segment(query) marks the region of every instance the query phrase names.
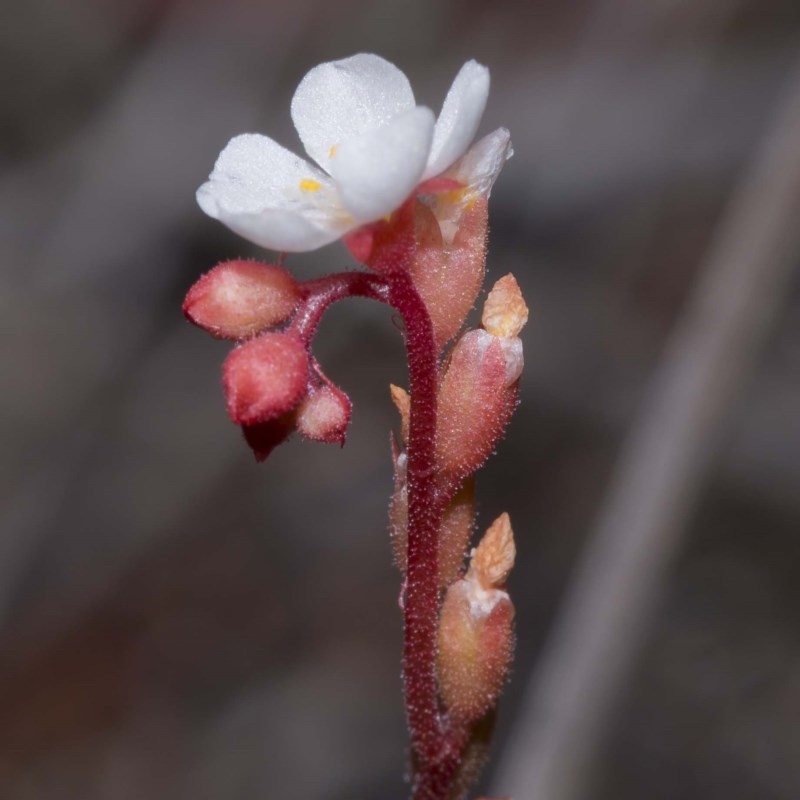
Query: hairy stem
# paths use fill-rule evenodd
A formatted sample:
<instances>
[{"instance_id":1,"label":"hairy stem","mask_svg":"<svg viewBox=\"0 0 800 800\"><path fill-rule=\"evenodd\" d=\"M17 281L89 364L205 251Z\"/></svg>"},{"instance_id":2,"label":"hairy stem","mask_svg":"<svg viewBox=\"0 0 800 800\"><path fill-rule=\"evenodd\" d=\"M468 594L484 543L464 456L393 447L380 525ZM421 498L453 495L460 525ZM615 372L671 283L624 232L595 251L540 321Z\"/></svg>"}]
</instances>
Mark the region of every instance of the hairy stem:
<instances>
[{"instance_id":1,"label":"hairy stem","mask_svg":"<svg viewBox=\"0 0 800 800\"><path fill-rule=\"evenodd\" d=\"M403 317L405 323L411 397L410 425L408 443L408 521L407 584L404 606L404 642L403 665L406 710L410 729L414 768L413 800L445 800L454 779L463 745L461 736L450 730L438 707L436 672L436 643L439 609L438 568L438 537L442 519L443 499L438 493L435 472L435 448L437 417L438 353L428 310L406 271L399 270L389 275L389 301Z\"/></svg>"},{"instance_id":2,"label":"hairy stem","mask_svg":"<svg viewBox=\"0 0 800 800\"><path fill-rule=\"evenodd\" d=\"M307 343L311 341L327 308L335 302L351 297L364 297L385 303L389 302L387 281L384 277L363 272L353 271L333 274L302 283L303 300L301 306L289 327Z\"/></svg>"},{"instance_id":3,"label":"hairy stem","mask_svg":"<svg viewBox=\"0 0 800 800\"><path fill-rule=\"evenodd\" d=\"M335 302L353 296L366 297L392 305L405 321L411 395L410 427L407 452L408 462L408 532L407 585L405 596L403 669L406 710L410 730L414 767L413 800L446 800L454 782L467 736L465 730L451 726L441 712L438 703L436 672L436 644L439 610L438 563L438 539L446 493L440 492L436 481L435 450L437 417L438 353L429 312L405 268L401 267L386 275L352 272L331 275L303 283L304 300L290 327L307 342L311 341L327 308Z\"/></svg>"}]
</instances>

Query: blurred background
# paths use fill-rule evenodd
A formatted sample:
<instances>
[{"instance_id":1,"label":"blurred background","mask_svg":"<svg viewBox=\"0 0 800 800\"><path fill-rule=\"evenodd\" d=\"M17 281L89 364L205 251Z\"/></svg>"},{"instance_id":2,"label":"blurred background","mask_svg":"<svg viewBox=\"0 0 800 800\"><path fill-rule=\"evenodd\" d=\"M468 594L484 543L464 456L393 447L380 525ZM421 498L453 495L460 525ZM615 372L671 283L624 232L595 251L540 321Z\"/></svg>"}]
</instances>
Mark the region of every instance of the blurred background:
<instances>
[{"instance_id":1,"label":"blurred background","mask_svg":"<svg viewBox=\"0 0 800 800\"><path fill-rule=\"evenodd\" d=\"M508 509L517 530L519 558L510 586L519 613L516 673L502 701L493 762L483 785L505 793L503 754L524 742L531 723L525 688L546 660L575 568L605 507L628 435L648 407L670 335L679 330L719 230L742 230L725 216L772 133L786 92L799 91L800 5L794 0L529 0L333 0L185 0L26 0L0 8L0 210L2 357L0 496L0 797L10 800L302 800L403 799L406 737L401 703L399 581L391 563L385 513L391 486L388 431L396 423L386 385L405 382L401 340L385 310L358 300L335 307L325 320L315 350L327 373L350 393L356 408L345 450L293 440L258 467L224 412L219 369L228 347L184 323L179 304L193 280L220 260L259 252L198 211L193 196L230 136L258 130L299 151L288 110L293 89L310 66L361 51L377 51L407 72L420 102L437 110L457 69L471 57L491 66L492 90L481 132L507 125L516 150L494 189L491 209L490 281L513 270L531 306L521 406L499 451L478 480L481 525ZM784 278L774 284L754 353L715 411L704 466L688 477L693 501L653 570L654 596L641 637L591 738L595 761L575 796L589 800L788 800L800 794L800 300L796 217L780 237ZM348 255L336 245L286 262L302 278L350 265ZM770 176L800 186L800 171L779 161L759 185L770 199Z\"/></svg>"}]
</instances>

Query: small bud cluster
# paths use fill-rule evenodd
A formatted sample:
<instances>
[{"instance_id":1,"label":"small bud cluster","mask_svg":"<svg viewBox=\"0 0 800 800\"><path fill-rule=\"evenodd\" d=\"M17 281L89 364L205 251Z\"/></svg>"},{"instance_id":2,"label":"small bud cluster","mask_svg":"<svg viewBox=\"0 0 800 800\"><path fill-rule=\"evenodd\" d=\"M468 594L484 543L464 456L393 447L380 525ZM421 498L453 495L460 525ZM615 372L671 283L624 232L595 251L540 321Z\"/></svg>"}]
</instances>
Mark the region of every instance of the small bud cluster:
<instances>
[{"instance_id":1,"label":"small bud cluster","mask_svg":"<svg viewBox=\"0 0 800 800\"><path fill-rule=\"evenodd\" d=\"M309 440L344 444L351 413L351 403L347 395L326 377L310 353L309 342L298 322L302 321L300 312L306 308L308 294L304 286L278 265L246 260L234 260L220 264L198 280L187 294L183 308L186 318L216 337L238 342L223 364L223 384L229 417L242 431L257 460L262 461L295 430Z\"/></svg>"}]
</instances>

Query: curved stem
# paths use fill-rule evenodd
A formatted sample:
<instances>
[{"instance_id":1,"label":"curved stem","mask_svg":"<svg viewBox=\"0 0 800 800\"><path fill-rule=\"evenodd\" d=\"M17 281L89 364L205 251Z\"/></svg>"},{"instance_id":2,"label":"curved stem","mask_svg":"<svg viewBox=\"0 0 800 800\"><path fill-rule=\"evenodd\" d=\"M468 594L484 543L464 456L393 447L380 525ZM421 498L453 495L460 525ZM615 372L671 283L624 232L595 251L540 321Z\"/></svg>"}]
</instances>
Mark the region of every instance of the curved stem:
<instances>
[{"instance_id":1,"label":"curved stem","mask_svg":"<svg viewBox=\"0 0 800 800\"><path fill-rule=\"evenodd\" d=\"M389 304L397 310L405 322L411 402L408 448L408 523L407 584L404 607L403 675L406 707L414 764L413 800L446 800L456 776L468 732L450 724L439 708L436 673L436 649L440 598L438 582L438 539L446 493L439 490L436 478L435 449L437 418L438 352L429 313L407 270L401 267L385 275L356 272L339 273L302 284L303 302L290 327L307 343L311 341L327 308L336 301L355 296L363 296Z\"/></svg>"},{"instance_id":2,"label":"curved stem","mask_svg":"<svg viewBox=\"0 0 800 800\"><path fill-rule=\"evenodd\" d=\"M454 779L464 743L463 732L452 730L440 711L437 697L436 654L439 607L438 566L438 540L445 498L438 491L435 470L435 448L437 417L438 353L429 312L406 271L396 271L388 276L390 303L405 320L411 402L408 448L408 520L407 585L404 607L404 639L403 670L406 705L414 764L413 800L445 800Z\"/></svg>"},{"instance_id":3,"label":"curved stem","mask_svg":"<svg viewBox=\"0 0 800 800\"><path fill-rule=\"evenodd\" d=\"M351 297L361 296L385 303L390 303L387 280L382 276L356 271L350 271L326 276L302 283L303 300L299 310L291 322L290 329L296 333L308 344L312 339L327 308L335 302Z\"/></svg>"}]
</instances>

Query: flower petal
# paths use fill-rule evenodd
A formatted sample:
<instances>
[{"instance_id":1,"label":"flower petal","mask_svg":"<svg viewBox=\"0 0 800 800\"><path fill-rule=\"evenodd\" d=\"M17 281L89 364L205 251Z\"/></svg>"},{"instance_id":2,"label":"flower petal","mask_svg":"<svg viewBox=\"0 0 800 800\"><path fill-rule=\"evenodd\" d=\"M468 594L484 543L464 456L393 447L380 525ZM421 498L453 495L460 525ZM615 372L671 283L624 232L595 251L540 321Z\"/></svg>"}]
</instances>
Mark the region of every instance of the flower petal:
<instances>
[{"instance_id":1,"label":"flower petal","mask_svg":"<svg viewBox=\"0 0 800 800\"><path fill-rule=\"evenodd\" d=\"M386 124L399 114L414 107L415 103L413 93L407 78L396 66L376 55L361 53L345 59L321 64L309 71L298 86L291 103L291 115L301 140L308 154L321 166L330 172L329 163L336 156L339 145L343 142L357 137L369 130Z\"/></svg>"},{"instance_id":2,"label":"flower petal","mask_svg":"<svg viewBox=\"0 0 800 800\"><path fill-rule=\"evenodd\" d=\"M465 152L474 137L483 114L487 100L490 86L489 72L486 67L472 60L464 64L452 84L443 104L442 110L436 123L431 151L423 178L430 178L443 172Z\"/></svg>"},{"instance_id":3,"label":"flower petal","mask_svg":"<svg viewBox=\"0 0 800 800\"><path fill-rule=\"evenodd\" d=\"M336 240L353 227L345 225L340 229L325 230L316 226L300 214L280 209L266 209L258 213L248 214L239 212L233 213L222 210L216 215L211 213L231 230L246 239L264 248L280 252L304 252L317 249Z\"/></svg>"},{"instance_id":4,"label":"flower petal","mask_svg":"<svg viewBox=\"0 0 800 800\"><path fill-rule=\"evenodd\" d=\"M477 194L488 197L492 187L504 164L514 154L509 131L505 128L499 128L481 139L468 150L444 175L461 183L468 190L466 194Z\"/></svg>"},{"instance_id":5,"label":"flower petal","mask_svg":"<svg viewBox=\"0 0 800 800\"><path fill-rule=\"evenodd\" d=\"M342 209L330 178L312 165L279 145L270 138L256 134L243 134L232 139L219 156L209 179L197 192L197 200L204 213L221 221L234 231L261 246L282 251L298 251L314 249L335 240L354 223Z\"/></svg>"},{"instance_id":6,"label":"flower petal","mask_svg":"<svg viewBox=\"0 0 800 800\"><path fill-rule=\"evenodd\" d=\"M375 221L395 210L409 196L420 180L427 160L433 133L434 119L432 112L425 107L415 107L397 117L388 124L342 143L331 166L343 205L360 223Z\"/></svg>"}]
</instances>

